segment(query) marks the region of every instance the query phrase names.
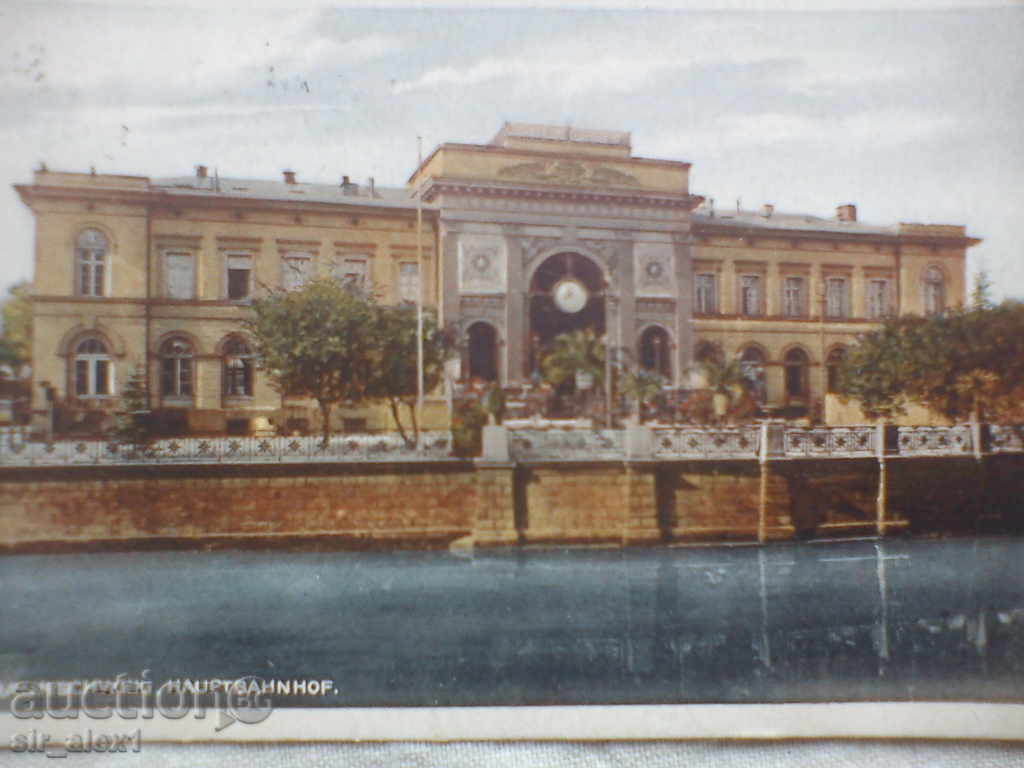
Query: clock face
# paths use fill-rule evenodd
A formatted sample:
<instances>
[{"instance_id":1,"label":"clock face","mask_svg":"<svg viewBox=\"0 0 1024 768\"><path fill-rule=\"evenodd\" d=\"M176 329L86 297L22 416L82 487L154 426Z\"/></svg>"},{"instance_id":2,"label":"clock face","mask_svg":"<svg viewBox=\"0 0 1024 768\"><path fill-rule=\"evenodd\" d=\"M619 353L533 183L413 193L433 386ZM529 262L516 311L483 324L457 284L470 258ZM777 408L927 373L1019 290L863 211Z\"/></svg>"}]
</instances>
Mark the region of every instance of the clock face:
<instances>
[{"instance_id":1,"label":"clock face","mask_svg":"<svg viewBox=\"0 0 1024 768\"><path fill-rule=\"evenodd\" d=\"M589 298L587 290L580 282L572 279L565 279L556 284L552 292L555 304L562 312L573 314L580 312L585 306Z\"/></svg>"}]
</instances>

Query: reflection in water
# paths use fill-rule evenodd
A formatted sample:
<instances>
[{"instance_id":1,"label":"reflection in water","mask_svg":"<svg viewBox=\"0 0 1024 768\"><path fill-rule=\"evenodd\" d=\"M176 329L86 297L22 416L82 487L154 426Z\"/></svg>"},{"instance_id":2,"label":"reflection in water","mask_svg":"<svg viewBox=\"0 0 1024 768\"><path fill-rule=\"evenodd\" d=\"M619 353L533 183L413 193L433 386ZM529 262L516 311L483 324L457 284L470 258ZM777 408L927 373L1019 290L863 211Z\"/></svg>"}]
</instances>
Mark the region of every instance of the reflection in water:
<instances>
[{"instance_id":1,"label":"reflection in water","mask_svg":"<svg viewBox=\"0 0 1024 768\"><path fill-rule=\"evenodd\" d=\"M1024 680L1024 541L1010 538L779 543L771 546L599 550L493 551L462 559L440 552L350 553L190 553L186 568L178 554L17 557L0 560L0 578L15 598L0 626L0 679L75 678L151 669L153 678L260 675L278 678L333 679L339 698L279 701L281 705L401 705L633 703L947 699L1021 700ZM41 616L59 617L62 633L41 633Z\"/></svg>"}]
</instances>

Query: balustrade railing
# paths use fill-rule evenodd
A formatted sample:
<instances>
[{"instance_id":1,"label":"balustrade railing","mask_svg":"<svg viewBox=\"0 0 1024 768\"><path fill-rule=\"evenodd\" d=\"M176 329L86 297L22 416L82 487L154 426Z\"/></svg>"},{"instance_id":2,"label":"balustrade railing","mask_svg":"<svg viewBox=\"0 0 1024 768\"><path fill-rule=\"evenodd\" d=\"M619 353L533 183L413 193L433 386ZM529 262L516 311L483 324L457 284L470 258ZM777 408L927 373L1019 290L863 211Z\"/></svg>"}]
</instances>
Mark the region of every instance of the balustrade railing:
<instances>
[{"instance_id":1,"label":"balustrade railing","mask_svg":"<svg viewBox=\"0 0 1024 768\"><path fill-rule=\"evenodd\" d=\"M59 440L51 442L31 441L25 428L0 428L0 466L35 466L343 462L383 462L437 460L452 457L452 439L448 432L424 433L422 449L407 446L398 434L332 436L326 447L319 436L285 437L189 437L154 440L142 445L103 440ZM762 424L731 427L655 426L638 428L649 431L650 439L633 445L647 445L639 457L631 446L628 457L666 460L713 459L756 459L761 452ZM515 461L550 461L625 460L627 456L626 431L584 428L541 428L518 425L507 430L509 457ZM894 441L886 447L886 455L900 457L980 455L984 453L1024 453L1024 425L982 425L978 430L984 451L975 450L973 429L968 425L936 427L897 427ZM870 426L834 427L798 427L775 424L764 427L776 431L768 444L772 459L871 457L879 455L880 430Z\"/></svg>"},{"instance_id":2,"label":"balustrade railing","mask_svg":"<svg viewBox=\"0 0 1024 768\"><path fill-rule=\"evenodd\" d=\"M730 427L703 427L685 426L683 427L658 427L654 429L654 457L666 459L683 458L707 458L711 459L732 458L757 458L760 447L760 426Z\"/></svg>"},{"instance_id":3,"label":"balustrade railing","mask_svg":"<svg viewBox=\"0 0 1024 768\"><path fill-rule=\"evenodd\" d=\"M599 460L603 459L620 460L624 457L624 434L622 430L564 429L509 429L509 454L515 460Z\"/></svg>"},{"instance_id":4,"label":"balustrade railing","mask_svg":"<svg viewBox=\"0 0 1024 768\"><path fill-rule=\"evenodd\" d=\"M32 466L59 465L200 464L286 463L291 462L364 462L434 460L446 458L451 454L451 436L446 431L423 434L423 450L407 446L398 434L333 436L325 446L321 437L247 437L171 438L152 441L142 445L102 440L63 440L52 442L29 442L17 433L0 434L0 465Z\"/></svg>"},{"instance_id":5,"label":"balustrade railing","mask_svg":"<svg viewBox=\"0 0 1024 768\"><path fill-rule=\"evenodd\" d=\"M966 425L932 427L920 426L898 427L898 453L902 456L927 455L938 455L942 456L970 454L973 448L971 428Z\"/></svg>"},{"instance_id":6,"label":"balustrade railing","mask_svg":"<svg viewBox=\"0 0 1024 768\"><path fill-rule=\"evenodd\" d=\"M784 435L784 449L786 457L819 457L840 456L845 457L872 456L877 454L877 429L869 426L856 426L854 427L820 427L814 428L786 427Z\"/></svg>"}]
</instances>

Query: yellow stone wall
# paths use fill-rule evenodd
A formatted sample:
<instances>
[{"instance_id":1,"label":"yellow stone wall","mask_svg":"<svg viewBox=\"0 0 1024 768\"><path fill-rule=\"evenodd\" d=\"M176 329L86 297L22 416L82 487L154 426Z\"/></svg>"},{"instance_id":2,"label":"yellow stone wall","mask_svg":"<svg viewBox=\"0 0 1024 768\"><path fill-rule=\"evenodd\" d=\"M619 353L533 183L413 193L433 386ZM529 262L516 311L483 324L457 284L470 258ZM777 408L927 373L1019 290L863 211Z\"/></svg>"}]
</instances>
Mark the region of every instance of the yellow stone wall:
<instances>
[{"instance_id":1,"label":"yellow stone wall","mask_svg":"<svg viewBox=\"0 0 1024 768\"><path fill-rule=\"evenodd\" d=\"M50 382L63 402L72 391L70 352L75 340L92 331L107 341L114 363L115 391L120 392L132 369L146 360L147 257L149 261L149 348L152 407L180 407L181 402L163 401L160 394L158 353L163 341L178 334L193 342L194 389L191 424L200 431L223 429L224 416L281 415L282 399L258 371L255 376L253 398L227 400L223 394L221 346L229 335L240 332L250 311L246 302L227 300L225 259L228 251L252 254L255 297L282 286L282 255L289 251L312 252L316 275L330 275L335 260L358 256L367 258L373 292L383 303L397 303L399 264L417 262L416 211L339 205L317 207L262 201L198 201L167 197L166 203L149 199L145 178L44 172L37 173L31 202L36 224L33 355L35 382ZM106 295L99 298L77 296L75 246L78 235L87 227L101 230L109 242ZM168 299L163 260L166 250L192 253L195 273L194 299ZM436 227L428 212L423 224L423 271L425 305L437 305ZM335 414L339 425L345 417L366 418L368 429L391 429L394 422L387 407L373 406L349 413L342 409ZM447 427L445 404L433 397L423 417L427 428ZM116 398L93 398L75 404L116 408ZM46 407L38 385L33 393L35 411Z\"/></svg>"}]
</instances>

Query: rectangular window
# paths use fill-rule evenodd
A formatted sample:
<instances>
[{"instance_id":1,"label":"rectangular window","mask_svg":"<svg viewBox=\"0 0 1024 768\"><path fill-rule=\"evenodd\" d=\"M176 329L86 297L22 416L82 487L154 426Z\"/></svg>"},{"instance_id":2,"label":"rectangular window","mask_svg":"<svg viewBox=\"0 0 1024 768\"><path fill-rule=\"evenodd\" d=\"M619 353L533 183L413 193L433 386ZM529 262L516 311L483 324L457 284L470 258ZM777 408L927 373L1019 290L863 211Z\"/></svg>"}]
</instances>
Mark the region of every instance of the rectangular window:
<instances>
[{"instance_id":1,"label":"rectangular window","mask_svg":"<svg viewBox=\"0 0 1024 768\"><path fill-rule=\"evenodd\" d=\"M831 318L845 319L850 317L850 300L849 281L842 277L833 277L826 280L826 315Z\"/></svg>"},{"instance_id":2,"label":"rectangular window","mask_svg":"<svg viewBox=\"0 0 1024 768\"><path fill-rule=\"evenodd\" d=\"M192 253L182 252L166 252L164 256L164 279L165 293L168 298L181 299L194 299L194 261Z\"/></svg>"},{"instance_id":3,"label":"rectangular window","mask_svg":"<svg viewBox=\"0 0 1024 768\"><path fill-rule=\"evenodd\" d=\"M337 273L338 277L344 286L351 289L361 291L365 291L369 290L369 267L367 259L363 258L345 258L338 267Z\"/></svg>"},{"instance_id":4,"label":"rectangular window","mask_svg":"<svg viewBox=\"0 0 1024 768\"><path fill-rule=\"evenodd\" d=\"M89 394L89 361L85 360L77 360L75 363L75 393L80 396Z\"/></svg>"},{"instance_id":5,"label":"rectangular window","mask_svg":"<svg viewBox=\"0 0 1024 768\"><path fill-rule=\"evenodd\" d=\"M231 300L243 300L249 298L251 292L252 270L252 256L230 255L227 258L227 297Z\"/></svg>"},{"instance_id":6,"label":"rectangular window","mask_svg":"<svg viewBox=\"0 0 1024 768\"><path fill-rule=\"evenodd\" d=\"M890 281L887 279L870 279L868 282L867 311L868 317L872 319L879 319L889 316L892 312L890 293Z\"/></svg>"},{"instance_id":7,"label":"rectangular window","mask_svg":"<svg viewBox=\"0 0 1024 768\"><path fill-rule=\"evenodd\" d=\"M786 277L784 281L783 296L783 312L785 316L792 317L802 317L806 315L806 299L805 280L801 277Z\"/></svg>"},{"instance_id":8,"label":"rectangular window","mask_svg":"<svg viewBox=\"0 0 1024 768\"><path fill-rule=\"evenodd\" d=\"M419 297L419 277L418 264L414 263L400 263L398 287L399 289L399 300L402 302L411 302L415 303Z\"/></svg>"},{"instance_id":9,"label":"rectangular window","mask_svg":"<svg viewBox=\"0 0 1024 768\"><path fill-rule=\"evenodd\" d=\"M761 295L761 277L757 275L742 275L740 285L740 306L741 314L747 316L759 316L762 314Z\"/></svg>"},{"instance_id":10,"label":"rectangular window","mask_svg":"<svg viewBox=\"0 0 1024 768\"><path fill-rule=\"evenodd\" d=\"M95 369L95 395L108 395L112 394L110 370L110 364L108 360L94 360Z\"/></svg>"},{"instance_id":11,"label":"rectangular window","mask_svg":"<svg viewBox=\"0 0 1024 768\"><path fill-rule=\"evenodd\" d=\"M314 261L312 253L292 251L283 255L282 262L282 285L285 290L292 290L300 288L312 278Z\"/></svg>"},{"instance_id":12,"label":"rectangular window","mask_svg":"<svg viewBox=\"0 0 1024 768\"><path fill-rule=\"evenodd\" d=\"M695 313L700 314L717 314L717 302L716 276L713 274L697 274L696 279Z\"/></svg>"}]
</instances>

